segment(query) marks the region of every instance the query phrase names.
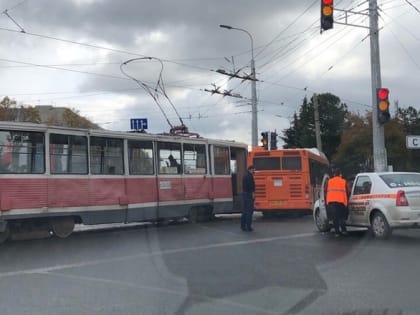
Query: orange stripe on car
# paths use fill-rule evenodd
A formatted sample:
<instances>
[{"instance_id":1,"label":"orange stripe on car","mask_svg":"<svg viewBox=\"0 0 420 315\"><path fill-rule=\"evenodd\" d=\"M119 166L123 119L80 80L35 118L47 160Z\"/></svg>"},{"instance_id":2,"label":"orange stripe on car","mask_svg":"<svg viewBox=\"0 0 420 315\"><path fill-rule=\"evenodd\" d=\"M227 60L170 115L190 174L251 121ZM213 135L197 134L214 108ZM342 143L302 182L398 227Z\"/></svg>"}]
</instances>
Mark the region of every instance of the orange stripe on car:
<instances>
[{"instance_id":1,"label":"orange stripe on car","mask_svg":"<svg viewBox=\"0 0 420 315\"><path fill-rule=\"evenodd\" d=\"M351 196L350 200L357 200L374 199L381 199L386 198L395 199L397 195L398 194L365 194L367 195L363 195Z\"/></svg>"}]
</instances>

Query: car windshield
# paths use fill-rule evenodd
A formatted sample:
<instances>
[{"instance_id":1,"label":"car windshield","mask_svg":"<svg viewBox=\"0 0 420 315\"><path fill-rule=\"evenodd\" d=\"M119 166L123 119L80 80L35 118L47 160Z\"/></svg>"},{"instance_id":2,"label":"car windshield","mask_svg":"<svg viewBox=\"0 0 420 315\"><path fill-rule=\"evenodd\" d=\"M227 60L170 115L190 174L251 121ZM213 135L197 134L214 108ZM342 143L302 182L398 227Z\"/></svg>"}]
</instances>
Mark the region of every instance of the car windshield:
<instances>
[{"instance_id":1,"label":"car windshield","mask_svg":"<svg viewBox=\"0 0 420 315\"><path fill-rule=\"evenodd\" d=\"M420 187L420 174L416 173L391 173L389 174L381 175L382 180L390 187L392 188L399 187Z\"/></svg>"}]
</instances>

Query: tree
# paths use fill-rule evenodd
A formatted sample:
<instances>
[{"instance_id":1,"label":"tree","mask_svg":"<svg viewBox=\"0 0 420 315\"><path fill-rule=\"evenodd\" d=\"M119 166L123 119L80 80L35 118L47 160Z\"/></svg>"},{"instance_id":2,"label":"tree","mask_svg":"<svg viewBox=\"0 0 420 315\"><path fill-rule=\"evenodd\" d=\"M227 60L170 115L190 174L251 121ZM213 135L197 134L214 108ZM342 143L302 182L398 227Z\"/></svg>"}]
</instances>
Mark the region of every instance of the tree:
<instances>
[{"instance_id":1,"label":"tree","mask_svg":"<svg viewBox=\"0 0 420 315\"><path fill-rule=\"evenodd\" d=\"M323 147L323 151L330 159L336 152L339 144L342 131L344 127L347 111L347 107L337 96L328 93L318 95L319 113L320 120L321 138ZM284 137L281 138L285 143L284 148L301 148L316 147L316 141L314 115L314 110L313 99L310 103L305 96L298 115L295 113L293 122L291 127L283 131Z\"/></svg>"},{"instance_id":2,"label":"tree","mask_svg":"<svg viewBox=\"0 0 420 315\"><path fill-rule=\"evenodd\" d=\"M341 169L344 176L350 176L362 171L373 171L373 165L372 134L372 124L371 113L367 113L365 116L349 113L347 117L347 123L340 140L340 144L337 149L337 153L332 158L332 163Z\"/></svg>"},{"instance_id":3,"label":"tree","mask_svg":"<svg viewBox=\"0 0 420 315\"><path fill-rule=\"evenodd\" d=\"M405 135L403 136L410 135L420 135L420 112L410 105L407 109L399 108L396 114L395 120L399 122L402 126ZM411 162L406 166L410 168L408 170L420 171L420 150L416 149L407 150L407 157L404 158L407 159ZM404 143L403 145L404 149L406 147Z\"/></svg>"},{"instance_id":4,"label":"tree","mask_svg":"<svg viewBox=\"0 0 420 315\"><path fill-rule=\"evenodd\" d=\"M345 175L349 175L364 171L374 171L373 158L372 121L372 112L367 112L365 116L354 114L348 114L348 122L342 134L341 141L336 154L332 157L332 163L340 167ZM420 151L407 149L405 143L405 138L409 130L420 130L418 115L419 115L415 109L410 107L407 109L399 109L397 116L384 125L385 143L387 154L387 163L392 166L395 171L420 171Z\"/></svg>"},{"instance_id":5,"label":"tree","mask_svg":"<svg viewBox=\"0 0 420 315\"><path fill-rule=\"evenodd\" d=\"M12 121L16 120L17 114L16 107L15 109L16 103L16 101L11 99L7 96L5 96L0 103L0 120L5 121Z\"/></svg>"},{"instance_id":6,"label":"tree","mask_svg":"<svg viewBox=\"0 0 420 315\"><path fill-rule=\"evenodd\" d=\"M26 107L22 106L21 106L18 111L19 122L20 121L27 122L40 123L41 121L41 119L39 111L35 108L31 106Z\"/></svg>"},{"instance_id":7,"label":"tree","mask_svg":"<svg viewBox=\"0 0 420 315\"><path fill-rule=\"evenodd\" d=\"M90 128L97 128L97 126L89 120L81 116L80 117L79 111L78 111L74 109L65 109L63 114L62 116L62 120L64 125L70 127L85 128L89 129Z\"/></svg>"}]
</instances>

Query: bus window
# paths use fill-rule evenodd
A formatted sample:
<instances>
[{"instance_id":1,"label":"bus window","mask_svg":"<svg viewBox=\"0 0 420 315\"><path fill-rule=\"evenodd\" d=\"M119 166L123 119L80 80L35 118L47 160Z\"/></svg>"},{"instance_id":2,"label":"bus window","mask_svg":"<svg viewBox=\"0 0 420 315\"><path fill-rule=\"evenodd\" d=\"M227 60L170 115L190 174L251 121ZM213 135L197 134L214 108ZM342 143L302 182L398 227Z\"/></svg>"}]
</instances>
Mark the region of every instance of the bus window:
<instances>
[{"instance_id":1,"label":"bus window","mask_svg":"<svg viewBox=\"0 0 420 315\"><path fill-rule=\"evenodd\" d=\"M128 147L129 169L129 175L154 175L153 149L153 145L152 141L146 141L128 140Z\"/></svg>"},{"instance_id":2,"label":"bus window","mask_svg":"<svg viewBox=\"0 0 420 315\"><path fill-rule=\"evenodd\" d=\"M214 152L214 169L215 175L229 175L230 173L230 161L229 148L227 147L213 146Z\"/></svg>"},{"instance_id":3,"label":"bus window","mask_svg":"<svg viewBox=\"0 0 420 315\"><path fill-rule=\"evenodd\" d=\"M184 174L207 174L206 167L206 158L205 145L199 144L183 144L183 151L184 159L183 157L184 167Z\"/></svg>"},{"instance_id":4,"label":"bus window","mask_svg":"<svg viewBox=\"0 0 420 315\"><path fill-rule=\"evenodd\" d=\"M50 168L51 174L87 174L88 167L87 166L87 138L83 136L78 136L59 134L50 134Z\"/></svg>"},{"instance_id":5,"label":"bus window","mask_svg":"<svg viewBox=\"0 0 420 315\"><path fill-rule=\"evenodd\" d=\"M295 157L291 157L287 156L282 158L282 169L285 170L302 170L302 164L301 157L297 156Z\"/></svg>"},{"instance_id":6,"label":"bus window","mask_svg":"<svg viewBox=\"0 0 420 315\"><path fill-rule=\"evenodd\" d=\"M313 159L309 159L309 169L310 175L311 185L321 185L324 174L328 173L328 165L325 164L320 162Z\"/></svg>"},{"instance_id":7,"label":"bus window","mask_svg":"<svg viewBox=\"0 0 420 315\"><path fill-rule=\"evenodd\" d=\"M159 174L182 174L181 146L180 143L166 142L158 142L157 146L158 150L159 170Z\"/></svg>"},{"instance_id":8,"label":"bus window","mask_svg":"<svg viewBox=\"0 0 420 315\"><path fill-rule=\"evenodd\" d=\"M278 157L259 157L253 159L253 163L255 170L280 170L281 168L280 158Z\"/></svg>"},{"instance_id":9,"label":"bus window","mask_svg":"<svg viewBox=\"0 0 420 315\"><path fill-rule=\"evenodd\" d=\"M91 162L91 170L92 174L119 175L124 174L123 159L123 139L117 139L97 137L91 137L90 150Z\"/></svg>"},{"instance_id":10,"label":"bus window","mask_svg":"<svg viewBox=\"0 0 420 315\"><path fill-rule=\"evenodd\" d=\"M1 158L0 165L0 173L30 174L31 173L39 174L45 172L45 147L44 134L39 132L11 131L4 131L0 131L0 154Z\"/></svg>"}]
</instances>

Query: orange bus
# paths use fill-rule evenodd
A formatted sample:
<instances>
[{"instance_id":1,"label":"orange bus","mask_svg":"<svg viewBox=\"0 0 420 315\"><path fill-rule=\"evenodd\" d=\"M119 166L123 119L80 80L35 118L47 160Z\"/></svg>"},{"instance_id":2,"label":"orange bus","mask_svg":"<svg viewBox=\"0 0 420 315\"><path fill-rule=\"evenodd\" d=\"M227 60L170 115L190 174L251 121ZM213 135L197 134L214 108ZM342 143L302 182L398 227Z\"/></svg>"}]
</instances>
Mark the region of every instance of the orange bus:
<instances>
[{"instance_id":1,"label":"orange bus","mask_svg":"<svg viewBox=\"0 0 420 315\"><path fill-rule=\"evenodd\" d=\"M325 155L316 149L289 149L267 150L258 146L248 153L248 165L254 164L255 170L254 174L255 186L255 210L260 211L265 215L277 213L292 212L304 213L312 211L313 206L321 186L323 175L328 172L329 166L329 162Z\"/></svg>"}]
</instances>

